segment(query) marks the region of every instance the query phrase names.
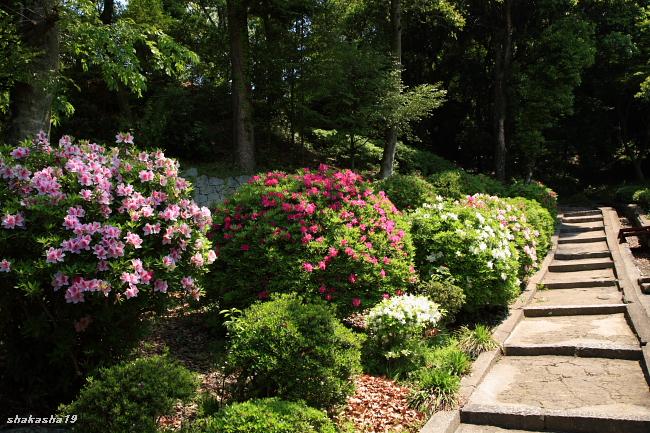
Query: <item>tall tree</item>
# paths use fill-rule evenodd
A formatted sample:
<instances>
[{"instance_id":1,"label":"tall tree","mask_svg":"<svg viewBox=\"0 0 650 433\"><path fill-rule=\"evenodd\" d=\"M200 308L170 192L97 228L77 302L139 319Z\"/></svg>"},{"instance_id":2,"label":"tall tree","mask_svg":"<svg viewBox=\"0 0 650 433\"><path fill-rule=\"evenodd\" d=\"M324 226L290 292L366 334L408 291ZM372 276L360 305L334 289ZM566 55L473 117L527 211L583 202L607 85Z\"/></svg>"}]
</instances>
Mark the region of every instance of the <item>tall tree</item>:
<instances>
[{"instance_id":1,"label":"tall tree","mask_svg":"<svg viewBox=\"0 0 650 433\"><path fill-rule=\"evenodd\" d=\"M508 91L507 87L508 79L508 75L511 68L512 56L512 36L513 32L512 13L512 7L511 0L502 0L502 12L503 20L499 38L495 44L494 79L493 90L494 94L493 99L494 130L495 136L495 173L497 178L504 182L506 178L506 154L507 150L506 133L506 123L508 112Z\"/></svg>"},{"instance_id":2,"label":"tall tree","mask_svg":"<svg viewBox=\"0 0 650 433\"><path fill-rule=\"evenodd\" d=\"M15 15L19 17L17 27L23 47L35 54L27 66L27 74L15 82L10 92L10 116L8 128L5 139L9 143L15 143L26 138L35 136L41 130L49 132L50 126L51 106L53 98L53 83L59 68L59 31L58 27L59 15L56 0L23 0L15 3Z\"/></svg>"},{"instance_id":3,"label":"tall tree","mask_svg":"<svg viewBox=\"0 0 650 433\"><path fill-rule=\"evenodd\" d=\"M401 0L391 0L390 12L391 30L391 54L395 63L395 67L397 71L399 81L401 81L401 74L402 40ZM394 163L397 144L397 125L391 125L386 132L386 139L384 147L381 165L380 176L383 179L390 177L393 173Z\"/></svg>"},{"instance_id":4,"label":"tall tree","mask_svg":"<svg viewBox=\"0 0 650 433\"><path fill-rule=\"evenodd\" d=\"M253 111L248 66L249 37L248 32L248 5L246 0L227 0L228 29L229 31L232 87L233 133L234 144L237 151L238 162L242 169L252 173L255 169L255 153Z\"/></svg>"}]
</instances>

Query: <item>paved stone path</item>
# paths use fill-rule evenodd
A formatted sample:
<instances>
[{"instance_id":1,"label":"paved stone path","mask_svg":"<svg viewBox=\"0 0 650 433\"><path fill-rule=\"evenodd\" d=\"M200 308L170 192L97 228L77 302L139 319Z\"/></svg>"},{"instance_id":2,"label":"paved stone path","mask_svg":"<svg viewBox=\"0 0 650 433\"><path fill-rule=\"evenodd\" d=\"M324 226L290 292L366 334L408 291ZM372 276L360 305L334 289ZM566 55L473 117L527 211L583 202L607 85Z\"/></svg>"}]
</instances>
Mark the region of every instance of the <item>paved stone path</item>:
<instances>
[{"instance_id":1,"label":"paved stone path","mask_svg":"<svg viewBox=\"0 0 650 433\"><path fill-rule=\"evenodd\" d=\"M650 393L641 344L619 287L612 253L607 242L612 236L600 210L565 212L562 221L557 249L542 281L543 285L524 309L523 318L503 344L503 354L489 370L460 412L461 424L454 433L513 433L536 432L591 433L650 433Z\"/></svg>"}]
</instances>

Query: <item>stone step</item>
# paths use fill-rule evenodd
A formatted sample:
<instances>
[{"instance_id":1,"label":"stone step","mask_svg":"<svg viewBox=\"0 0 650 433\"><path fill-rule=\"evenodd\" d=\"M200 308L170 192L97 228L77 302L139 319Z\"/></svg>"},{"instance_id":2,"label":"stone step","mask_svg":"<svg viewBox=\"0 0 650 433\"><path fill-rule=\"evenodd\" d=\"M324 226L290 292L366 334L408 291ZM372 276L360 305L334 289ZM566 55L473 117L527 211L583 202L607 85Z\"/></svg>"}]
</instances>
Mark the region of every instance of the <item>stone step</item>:
<instances>
[{"instance_id":1,"label":"stone step","mask_svg":"<svg viewBox=\"0 0 650 433\"><path fill-rule=\"evenodd\" d=\"M602 213L600 210L596 209L592 209L588 210L567 211L563 213L563 217L568 218L574 217L589 216L601 216L602 218Z\"/></svg>"},{"instance_id":2,"label":"stone step","mask_svg":"<svg viewBox=\"0 0 650 433\"><path fill-rule=\"evenodd\" d=\"M608 287L592 287L563 289L545 290L537 290L528 307L563 306L580 306L585 305L590 306L602 304L618 304L622 302L622 295L616 286L610 286Z\"/></svg>"},{"instance_id":3,"label":"stone step","mask_svg":"<svg viewBox=\"0 0 650 433\"><path fill-rule=\"evenodd\" d=\"M563 288L578 288L593 287L614 286L617 282L613 269L598 269L593 270L566 272L547 272L544 276L542 282L543 286L550 289Z\"/></svg>"},{"instance_id":4,"label":"stone step","mask_svg":"<svg viewBox=\"0 0 650 433\"><path fill-rule=\"evenodd\" d=\"M563 217L562 220L563 223L579 223L598 222L602 222L603 220L603 216L601 215L596 215L592 216L585 216L567 217Z\"/></svg>"},{"instance_id":5,"label":"stone step","mask_svg":"<svg viewBox=\"0 0 650 433\"><path fill-rule=\"evenodd\" d=\"M530 344L520 345L504 344L502 348L504 355L509 356L542 356L547 355L613 359L636 360L638 361L643 359L643 355L641 347L637 345L625 345L602 343L598 344L592 343L590 344L538 344L534 345Z\"/></svg>"},{"instance_id":6,"label":"stone step","mask_svg":"<svg viewBox=\"0 0 650 433\"><path fill-rule=\"evenodd\" d=\"M598 258L611 258L611 254L609 250L597 251L566 251L558 250L554 255L554 260L578 260Z\"/></svg>"},{"instance_id":7,"label":"stone step","mask_svg":"<svg viewBox=\"0 0 650 433\"><path fill-rule=\"evenodd\" d=\"M602 231L588 232L564 232L560 233L558 240L558 244L590 243L603 242L607 240L605 232L601 230Z\"/></svg>"},{"instance_id":8,"label":"stone step","mask_svg":"<svg viewBox=\"0 0 650 433\"><path fill-rule=\"evenodd\" d=\"M569 272L582 271L606 269L614 268L614 263L611 259L595 258L588 258L584 259L564 260L553 260L547 269L551 272Z\"/></svg>"},{"instance_id":9,"label":"stone step","mask_svg":"<svg viewBox=\"0 0 650 433\"><path fill-rule=\"evenodd\" d=\"M520 321L504 344L514 346L548 345L571 346L608 344L628 347L633 346L640 347L639 341L627 322L624 313L608 314L541 317L527 317Z\"/></svg>"},{"instance_id":10,"label":"stone step","mask_svg":"<svg viewBox=\"0 0 650 433\"><path fill-rule=\"evenodd\" d=\"M648 433L650 429L650 392L639 361L617 359L585 358L566 356L542 355L538 356L505 356L498 360L471 396L468 402L461 410L461 423L487 425L505 428L533 431L559 431L573 433Z\"/></svg>"},{"instance_id":11,"label":"stone step","mask_svg":"<svg viewBox=\"0 0 650 433\"><path fill-rule=\"evenodd\" d=\"M533 431L531 430L520 430L504 429L499 427L483 425L461 424L455 431L454 433L550 433L548 432L542 432L538 430ZM557 431L551 433L562 433Z\"/></svg>"},{"instance_id":12,"label":"stone step","mask_svg":"<svg viewBox=\"0 0 650 433\"><path fill-rule=\"evenodd\" d=\"M626 304L620 302L618 303L609 303L574 305L557 305L535 306L528 306L524 308L524 317L540 317L563 316L599 315L604 314L626 313ZM572 290L580 290L578 289L569 289Z\"/></svg>"},{"instance_id":13,"label":"stone step","mask_svg":"<svg viewBox=\"0 0 650 433\"><path fill-rule=\"evenodd\" d=\"M575 233L582 232L599 231L604 230L604 225L601 221L600 223L596 222L591 222L587 223L580 223L566 224L564 223L560 225L560 233Z\"/></svg>"}]
</instances>

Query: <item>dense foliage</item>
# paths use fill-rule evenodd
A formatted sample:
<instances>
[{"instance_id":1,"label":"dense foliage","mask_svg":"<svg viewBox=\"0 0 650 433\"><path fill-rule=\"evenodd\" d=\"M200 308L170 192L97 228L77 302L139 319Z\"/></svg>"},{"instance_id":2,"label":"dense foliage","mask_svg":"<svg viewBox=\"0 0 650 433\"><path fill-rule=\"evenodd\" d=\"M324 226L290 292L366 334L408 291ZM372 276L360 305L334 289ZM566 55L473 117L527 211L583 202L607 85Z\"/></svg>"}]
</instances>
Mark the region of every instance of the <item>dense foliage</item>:
<instances>
[{"instance_id":1,"label":"dense foliage","mask_svg":"<svg viewBox=\"0 0 650 433\"><path fill-rule=\"evenodd\" d=\"M235 394L241 397L277 396L291 400L303 400L310 405L321 408L328 408L344 402L346 397L353 391L351 376L360 372L360 351L361 339L337 320L329 306L322 301L315 303L305 303L299 296L283 294L268 302L257 303L245 310L242 315L229 321L227 327L231 338L227 359L228 367L237 377Z\"/></svg>"},{"instance_id":2,"label":"dense foliage","mask_svg":"<svg viewBox=\"0 0 650 433\"><path fill-rule=\"evenodd\" d=\"M128 350L144 328L140 315L147 311L161 311L174 298L198 299L201 292L200 279L215 256L205 235L211 223L210 211L195 204L189 199L190 184L178 175L178 163L160 152L140 152L133 146L131 134L118 134L116 146L109 148L85 141L75 144L69 136L63 136L57 146L51 146L44 135L13 149L6 147L0 149L0 334L8 362L2 383L39 381L51 390L42 389L46 395L62 387L75 386L75 377L94 368L97 362L111 359ZM27 372L24 368L25 362L32 366Z\"/></svg>"},{"instance_id":3,"label":"dense foliage","mask_svg":"<svg viewBox=\"0 0 650 433\"><path fill-rule=\"evenodd\" d=\"M395 174L389 178L375 183L375 190L380 191L384 191L397 208L403 211L420 207L425 203L435 200L437 190L428 182L423 178L417 175L409 175Z\"/></svg>"},{"instance_id":4,"label":"dense foliage","mask_svg":"<svg viewBox=\"0 0 650 433\"><path fill-rule=\"evenodd\" d=\"M136 432L141 433L155 433L159 431L157 423L160 416L171 414L178 400L187 402L195 395L198 383L196 376L178 363L163 356L154 356L116 365L99 371L87 379L87 383L75 400L61 408L62 415L77 415L77 420L73 425L73 432L86 433L98 433L108 431L118 433Z\"/></svg>"},{"instance_id":5,"label":"dense foliage","mask_svg":"<svg viewBox=\"0 0 650 433\"><path fill-rule=\"evenodd\" d=\"M199 421L187 433L326 433L336 433L337 429L325 412L307 406L301 402L293 402L280 400L276 398L266 398L239 403L235 403L228 406L209 419Z\"/></svg>"},{"instance_id":6,"label":"dense foliage","mask_svg":"<svg viewBox=\"0 0 650 433\"><path fill-rule=\"evenodd\" d=\"M219 259L215 263L211 276L211 286L225 305L245 306L258 299L263 299L276 292L295 292L337 303L341 313L376 303L385 295L407 290L416 282L412 260L412 247L406 220L382 192L375 194L369 185L355 172L322 166L317 170L302 170L293 174L274 172L254 177L249 184L242 187L230 201L215 210L212 237Z\"/></svg>"}]
</instances>

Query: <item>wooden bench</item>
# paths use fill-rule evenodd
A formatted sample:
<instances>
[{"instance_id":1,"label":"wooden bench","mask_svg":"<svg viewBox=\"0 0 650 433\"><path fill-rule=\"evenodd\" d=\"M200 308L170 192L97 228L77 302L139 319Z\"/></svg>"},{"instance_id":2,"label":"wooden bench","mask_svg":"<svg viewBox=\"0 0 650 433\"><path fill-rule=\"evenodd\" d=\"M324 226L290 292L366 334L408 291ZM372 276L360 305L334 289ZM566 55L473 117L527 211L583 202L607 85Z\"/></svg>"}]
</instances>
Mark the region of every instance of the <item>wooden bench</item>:
<instances>
[{"instance_id":1,"label":"wooden bench","mask_svg":"<svg viewBox=\"0 0 650 433\"><path fill-rule=\"evenodd\" d=\"M629 236L646 236L650 235L650 226L641 226L643 227L638 227L620 228L618 235L619 243Z\"/></svg>"}]
</instances>

